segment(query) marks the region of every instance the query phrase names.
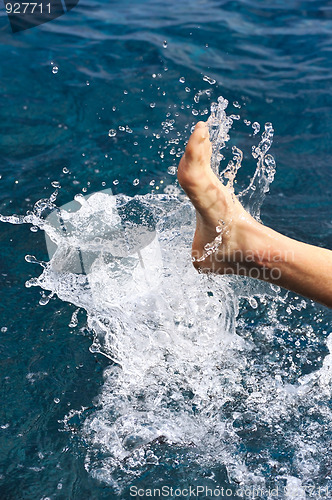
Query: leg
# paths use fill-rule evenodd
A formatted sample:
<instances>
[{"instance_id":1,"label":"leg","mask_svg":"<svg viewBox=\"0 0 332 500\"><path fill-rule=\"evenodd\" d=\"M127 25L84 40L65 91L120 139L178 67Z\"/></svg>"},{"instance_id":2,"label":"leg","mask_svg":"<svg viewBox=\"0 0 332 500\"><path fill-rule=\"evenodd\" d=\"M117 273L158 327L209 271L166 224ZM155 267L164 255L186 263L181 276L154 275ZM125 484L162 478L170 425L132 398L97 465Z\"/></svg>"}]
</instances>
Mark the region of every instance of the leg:
<instances>
[{"instance_id":1,"label":"leg","mask_svg":"<svg viewBox=\"0 0 332 500\"><path fill-rule=\"evenodd\" d=\"M332 307L332 251L298 242L280 234L262 225L247 213L231 191L221 183L210 168L211 146L207 125L203 122L199 122L190 138L178 169L178 177L180 184L188 195L196 209L196 229L192 247L193 264L200 272L211 272L221 274L238 274L256 278L276 284ZM221 228L222 241L216 252L212 253L202 260L206 253L204 247L218 236L217 225Z\"/></svg>"}]
</instances>

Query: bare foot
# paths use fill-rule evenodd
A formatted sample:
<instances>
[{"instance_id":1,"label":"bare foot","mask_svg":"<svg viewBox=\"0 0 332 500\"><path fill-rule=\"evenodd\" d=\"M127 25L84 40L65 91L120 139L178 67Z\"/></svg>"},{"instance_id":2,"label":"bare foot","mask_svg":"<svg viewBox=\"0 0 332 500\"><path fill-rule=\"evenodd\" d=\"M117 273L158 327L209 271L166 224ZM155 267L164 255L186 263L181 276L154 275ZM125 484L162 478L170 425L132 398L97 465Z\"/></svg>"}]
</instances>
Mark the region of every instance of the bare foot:
<instances>
[{"instance_id":1,"label":"bare foot","mask_svg":"<svg viewBox=\"0 0 332 500\"><path fill-rule=\"evenodd\" d=\"M255 247L255 233L259 233L262 226L246 212L231 190L223 185L211 169L210 162L212 149L210 141L208 128L206 122L198 122L189 140L184 154L180 162L178 170L178 181L191 200L196 210L196 229L192 247L193 265L202 272L247 274L259 254ZM221 235L221 242L216 251L208 253L206 245L214 241L217 236Z\"/></svg>"},{"instance_id":2,"label":"bare foot","mask_svg":"<svg viewBox=\"0 0 332 500\"><path fill-rule=\"evenodd\" d=\"M331 284L332 266L332 251L293 240L259 223L246 212L229 187L223 185L210 168L211 150L208 128L205 122L198 122L190 138L178 169L178 179L196 209L196 229L192 246L193 265L201 272L211 272L221 274L238 274L260 279L286 288L332 308L332 288ZM218 235L222 237L215 251L209 252L208 246ZM217 228L222 229L219 234Z\"/></svg>"}]
</instances>

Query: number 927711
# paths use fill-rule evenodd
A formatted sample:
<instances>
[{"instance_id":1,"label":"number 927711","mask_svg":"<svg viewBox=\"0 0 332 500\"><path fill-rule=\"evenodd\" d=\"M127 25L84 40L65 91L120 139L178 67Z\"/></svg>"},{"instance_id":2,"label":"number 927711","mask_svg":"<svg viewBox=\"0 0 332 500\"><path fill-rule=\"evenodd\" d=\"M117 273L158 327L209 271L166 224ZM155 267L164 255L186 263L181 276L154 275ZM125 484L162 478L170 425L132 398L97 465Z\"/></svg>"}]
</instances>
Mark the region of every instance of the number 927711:
<instances>
[{"instance_id":1,"label":"number 927711","mask_svg":"<svg viewBox=\"0 0 332 500\"><path fill-rule=\"evenodd\" d=\"M29 14L38 13L43 14L43 13L47 14L51 14L51 3L46 4L40 3L35 3L18 2L14 3L5 3L5 6L7 14Z\"/></svg>"}]
</instances>

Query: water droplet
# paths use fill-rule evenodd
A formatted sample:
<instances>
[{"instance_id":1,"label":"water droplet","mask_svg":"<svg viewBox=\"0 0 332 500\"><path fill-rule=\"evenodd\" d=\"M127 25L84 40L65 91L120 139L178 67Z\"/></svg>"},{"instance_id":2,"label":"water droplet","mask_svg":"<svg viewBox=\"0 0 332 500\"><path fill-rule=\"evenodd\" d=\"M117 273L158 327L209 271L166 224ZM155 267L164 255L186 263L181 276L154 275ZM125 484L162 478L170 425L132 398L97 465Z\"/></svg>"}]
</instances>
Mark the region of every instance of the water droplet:
<instances>
[{"instance_id":1,"label":"water droplet","mask_svg":"<svg viewBox=\"0 0 332 500\"><path fill-rule=\"evenodd\" d=\"M53 296L54 295L52 292L51 294L47 296L48 295L43 294L40 300L39 301L39 305L43 306L48 304L50 300Z\"/></svg>"},{"instance_id":2,"label":"water droplet","mask_svg":"<svg viewBox=\"0 0 332 500\"><path fill-rule=\"evenodd\" d=\"M36 226L32 226L31 228L30 226L30 231L36 233L38 231L38 227Z\"/></svg>"},{"instance_id":3,"label":"water droplet","mask_svg":"<svg viewBox=\"0 0 332 500\"><path fill-rule=\"evenodd\" d=\"M126 125L125 131L128 133L131 133L129 134L133 133L133 131L130 127Z\"/></svg>"},{"instance_id":4,"label":"water droplet","mask_svg":"<svg viewBox=\"0 0 332 500\"><path fill-rule=\"evenodd\" d=\"M170 175L175 175L177 171L177 167L175 166L171 166L167 168L169 169L167 170Z\"/></svg>"},{"instance_id":5,"label":"water droplet","mask_svg":"<svg viewBox=\"0 0 332 500\"><path fill-rule=\"evenodd\" d=\"M62 170L62 171L64 174L68 174L69 173L69 169L66 167L65 166Z\"/></svg>"},{"instance_id":6,"label":"water droplet","mask_svg":"<svg viewBox=\"0 0 332 500\"><path fill-rule=\"evenodd\" d=\"M26 255L25 257L25 261L29 263L34 263L38 264L39 262L36 258L35 256L31 255Z\"/></svg>"},{"instance_id":7,"label":"water droplet","mask_svg":"<svg viewBox=\"0 0 332 500\"><path fill-rule=\"evenodd\" d=\"M117 179L116 178L113 182L114 185L118 185L119 184L119 180Z\"/></svg>"},{"instance_id":8,"label":"water droplet","mask_svg":"<svg viewBox=\"0 0 332 500\"><path fill-rule=\"evenodd\" d=\"M163 42L163 48L167 48L168 44L166 40Z\"/></svg>"},{"instance_id":9,"label":"water droplet","mask_svg":"<svg viewBox=\"0 0 332 500\"><path fill-rule=\"evenodd\" d=\"M253 309L256 309L258 307L258 303L256 299L253 297L249 297L248 301L250 305Z\"/></svg>"},{"instance_id":10,"label":"water droplet","mask_svg":"<svg viewBox=\"0 0 332 500\"><path fill-rule=\"evenodd\" d=\"M253 131L254 129L253 135L256 135L260 130L260 124L258 122L254 122L252 125Z\"/></svg>"},{"instance_id":11,"label":"water droplet","mask_svg":"<svg viewBox=\"0 0 332 500\"><path fill-rule=\"evenodd\" d=\"M5 325L4 327L1 328L1 332L4 333L6 333L8 329Z\"/></svg>"},{"instance_id":12,"label":"water droplet","mask_svg":"<svg viewBox=\"0 0 332 500\"><path fill-rule=\"evenodd\" d=\"M134 179L133 184L135 186L137 186L139 183L139 179L135 178L137 179Z\"/></svg>"},{"instance_id":13,"label":"water droplet","mask_svg":"<svg viewBox=\"0 0 332 500\"><path fill-rule=\"evenodd\" d=\"M39 284L37 278L31 278L31 279L25 282L26 289L27 288L29 288L33 286L39 286Z\"/></svg>"},{"instance_id":14,"label":"water droplet","mask_svg":"<svg viewBox=\"0 0 332 500\"><path fill-rule=\"evenodd\" d=\"M117 134L116 130L112 129L110 129L108 133L109 137L112 137L116 136L116 132Z\"/></svg>"},{"instance_id":15,"label":"water droplet","mask_svg":"<svg viewBox=\"0 0 332 500\"><path fill-rule=\"evenodd\" d=\"M252 123L250 122L252 121L244 119L244 123L248 126Z\"/></svg>"},{"instance_id":16,"label":"water droplet","mask_svg":"<svg viewBox=\"0 0 332 500\"><path fill-rule=\"evenodd\" d=\"M241 106L239 102L238 101L234 101L233 104L233 106L237 108L241 108Z\"/></svg>"},{"instance_id":17,"label":"water droplet","mask_svg":"<svg viewBox=\"0 0 332 500\"><path fill-rule=\"evenodd\" d=\"M191 90L189 87L186 87L185 90L188 94Z\"/></svg>"},{"instance_id":18,"label":"water droplet","mask_svg":"<svg viewBox=\"0 0 332 500\"><path fill-rule=\"evenodd\" d=\"M68 326L71 328L73 328L77 326L78 324L78 319L77 317L80 310L80 307L73 312L70 322Z\"/></svg>"},{"instance_id":19,"label":"water droplet","mask_svg":"<svg viewBox=\"0 0 332 500\"><path fill-rule=\"evenodd\" d=\"M204 81L208 82L210 85L214 85L216 82L216 80L206 75L204 75L203 80Z\"/></svg>"},{"instance_id":20,"label":"water droplet","mask_svg":"<svg viewBox=\"0 0 332 500\"><path fill-rule=\"evenodd\" d=\"M180 77L179 81L181 82L179 83L185 83L185 77Z\"/></svg>"},{"instance_id":21,"label":"water droplet","mask_svg":"<svg viewBox=\"0 0 332 500\"><path fill-rule=\"evenodd\" d=\"M57 188L61 188L61 186L59 182L57 181L52 181L51 184L52 187Z\"/></svg>"},{"instance_id":22,"label":"water droplet","mask_svg":"<svg viewBox=\"0 0 332 500\"><path fill-rule=\"evenodd\" d=\"M59 69L57 66L53 66L52 71L53 74L57 74Z\"/></svg>"},{"instance_id":23,"label":"water droplet","mask_svg":"<svg viewBox=\"0 0 332 500\"><path fill-rule=\"evenodd\" d=\"M156 104L157 103L152 102L151 104L150 102L150 108L155 108Z\"/></svg>"},{"instance_id":24,"label":"water droplet","mask_svg":"<svg viewBox=\"0 0 332 500\"><path fill-rule=\"evenodd\" d=\"M54 403L58 404L60 401L60 399L58 398L54 398Z\"/></svg>"},{"instance_id":25,"label":"water droplet","mask_svg":"<svg viewBox=\"0 0 332 500\"><path fill-rule=\"evenodd\" d=\"M86 81L86 85L89 86L90 84L90 82L88 81Z\"/></svg>"}]
</instances>

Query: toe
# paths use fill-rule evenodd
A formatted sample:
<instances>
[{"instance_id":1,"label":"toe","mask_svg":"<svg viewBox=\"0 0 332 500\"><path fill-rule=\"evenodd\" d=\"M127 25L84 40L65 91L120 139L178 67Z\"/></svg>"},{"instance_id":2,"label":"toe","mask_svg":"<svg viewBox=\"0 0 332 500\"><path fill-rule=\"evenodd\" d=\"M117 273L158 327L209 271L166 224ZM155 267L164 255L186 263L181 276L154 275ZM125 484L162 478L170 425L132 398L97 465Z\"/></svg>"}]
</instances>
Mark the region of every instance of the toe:
<instances>
[{"instance_id":1,"label":"toe","mask_svg":"<svg viewBox=\"0 0 332 500\"><path fill-rule=\"evenodd\" d=\"M212 174L210 167L210 163L212 147L209 138L209 131L206 122L201 122L197 123L193 132L190 137L186 148L185 153L180 162L178 170L178 180L187 193L191 188L195 188L203 182L207 180L205 176Z\"/></svg>"},{"instance_id":2,"label":"toe","mask_svg":"<svg viewBox=\"0 0 332 500\"><path fill-rule=\"evenodd\" d=\"M185 154L187 160L194 162L200 162L204 159L208 164L210 159L209 150L211 146L209 139L209 132L207 124L204 122L198 122L196 125L194 130L190 137L186 147Z\"/></svg>"}]
</instances>

